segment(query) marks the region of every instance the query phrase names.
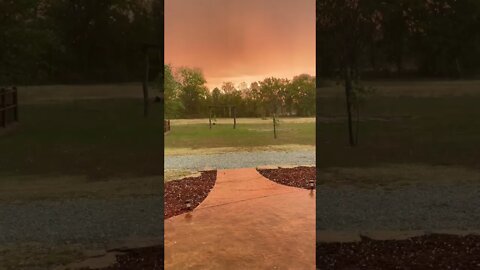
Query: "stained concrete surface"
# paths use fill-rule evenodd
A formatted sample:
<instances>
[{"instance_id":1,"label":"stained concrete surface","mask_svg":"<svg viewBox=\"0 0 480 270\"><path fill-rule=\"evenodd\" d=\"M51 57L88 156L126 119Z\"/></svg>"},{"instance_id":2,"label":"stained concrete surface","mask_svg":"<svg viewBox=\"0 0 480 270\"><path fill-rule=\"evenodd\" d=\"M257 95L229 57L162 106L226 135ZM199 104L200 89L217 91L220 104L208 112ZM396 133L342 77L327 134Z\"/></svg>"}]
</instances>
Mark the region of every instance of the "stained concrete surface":
<instances>
[{"instance_id":1,"label":"stained concrete surface","mask_svg":"<svg viewBox=\"0 0 480 270\"><path fill-rule=\"evenodd\" d=\"M217 171L217 181L209 195L193 212L181 215L165 220L165 269L315 269L315 191L311 191L280 185L269 180L260 175L253 167L249 169L221 170Z\"/></svg>"}]
</instances>

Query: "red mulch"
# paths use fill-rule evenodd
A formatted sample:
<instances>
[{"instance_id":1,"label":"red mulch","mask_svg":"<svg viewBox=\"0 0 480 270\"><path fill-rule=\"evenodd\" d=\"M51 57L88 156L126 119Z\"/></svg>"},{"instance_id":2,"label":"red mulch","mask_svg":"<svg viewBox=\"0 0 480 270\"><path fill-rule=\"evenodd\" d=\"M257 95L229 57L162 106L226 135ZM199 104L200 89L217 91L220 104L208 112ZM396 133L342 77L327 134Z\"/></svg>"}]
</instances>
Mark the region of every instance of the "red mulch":
<instances>
[{"instance_id":1,"label":"red mulch","mask_svg":"<svg viewBox=\"0 0 480 270\"><path fill-rule=\"evenodd\" d=\"M433 234L402 240L374 240L364 237L361 242L347 243L317 243L317 269L327 270L332 269L338 270L347 269L367 269L371 270L390 269L463 269L467 270L480 269L480 235L461 236L438 234Z\"/></svg>"},{"instance_id":2,"label":"red mulch","mask_svg":"<svg viewBox=\"0 0 480 270\"><path fill-rule=\"evenodd\" d=\"M268 169L259 169L258 172L267 178L277 183L285 185L299 188L310 189L309 184L310 179L316 181L316 167L309 167L299 166L301 167L290 168Z\"/></svg>"},{"instance_id":3,"label":"red mulch","mask_svg":"<svg viewBox=\"0 0 480 270\"><path fill-rule=\"evenodd\" d=\"M165 219L188 212L185 202L190 199L192 204L192 209L198 206L208 195L215 184L216 178L216 170L208 171L201 172L201 176L197 177L189 177L165 183L164 190L164 219Z\"/></svg>"}]
</instances>

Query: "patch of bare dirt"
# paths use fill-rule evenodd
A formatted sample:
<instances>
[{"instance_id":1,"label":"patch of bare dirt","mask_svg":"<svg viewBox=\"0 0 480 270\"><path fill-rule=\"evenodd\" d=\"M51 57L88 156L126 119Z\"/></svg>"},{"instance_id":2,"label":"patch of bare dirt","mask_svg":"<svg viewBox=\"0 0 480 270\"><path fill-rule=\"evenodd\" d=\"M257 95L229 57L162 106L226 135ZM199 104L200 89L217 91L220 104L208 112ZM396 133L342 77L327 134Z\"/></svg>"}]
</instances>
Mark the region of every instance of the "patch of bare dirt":
<instances>
[{"instance_id":1,"label":"patch of bare dirt","mask_svg":"<svg viewBox=\"0 0 480 270\"><path fill-rule=\"evenodd\" d=\"M168 181L164 186L164 219L166 219L189 211L186 206L186 202L188 199L191 203L191 209L196 208L208 195L215 184L216 178L216 169L211 171L207 171L201 172L201 175L197 177L187 177L180 180Z\"/></svg>"},{"instance_id":2,"label":"patch of bare dirt","mask_svg":"<svg viewBox=\"0 0 480 270\"><path fill-rule=\"evenodd\" d=\"M310 180L316 181L316 167L311 167L301 166L299 167L289 168L267 169L258 169L258 172L265 177L277 183L285 185L299 188L310 189Z\"/></svg>"},{"instance_id":3,"label":"patch of bare dirt","mask_svg":"<svg viewBox=\"0 0 480 270\"><path fill-rule=\"evenodd\" d=\"M362 241L349 243L327 243L317 242L317 269L333 269L337 270L348 269L367 269L371 270L390 269L480 269L480 235L472 235L462 236L442 234L430 234L411 238L404 240L373 240L366 237L362 237Z\"/></svg>"}]
</instances>

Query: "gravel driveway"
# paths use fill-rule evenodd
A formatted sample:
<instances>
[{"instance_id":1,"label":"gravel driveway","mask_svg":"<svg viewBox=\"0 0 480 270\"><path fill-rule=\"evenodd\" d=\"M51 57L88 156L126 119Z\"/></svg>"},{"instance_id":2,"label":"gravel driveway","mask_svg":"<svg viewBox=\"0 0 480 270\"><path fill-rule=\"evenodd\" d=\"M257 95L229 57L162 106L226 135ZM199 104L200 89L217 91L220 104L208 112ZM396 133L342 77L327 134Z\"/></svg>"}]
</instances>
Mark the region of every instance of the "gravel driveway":
<instances>
[{"instance_id":1,"label":"gravel driveway","mask_svg":"<svg viewBox=\"0 0 480 270\"><path fill-rule=\"evenodd\" d=\"M371 189L348 186L337 187L319 186L317 190L317 230L351 230L355 231L368 230L476 230L480 229L480 184L446 184L438 185L421 184L401 187L391 190L383 188Z\"/></svg>"},{"instance_id":2,"label":"gravel driveway","mask_svg":"<svg viewBox=\"0 0 480 270\"><path fill-rule=\"evenodd\" d=\"M200 170L211 169L247 168L252 167L271 165L315 165L315 151L290 151L286 152L276 151L260 151L256 152L237 152L217 154L199 155L165 156L165 170L172 169Z\"/></svg>"},{"instance_id":3,"label":"gravel driveway","mask_svg":"<svg viewBox=\"0 0 480 270\"><path fill-rule=\"evenodd\" d=\"M38 242L55 244L76 243L86 243L104 244L132 237L163 237L163 199L159 197L154 197L144 198L125 198L105 200L87 199L78 199L70 201L37 201L19 204L11 203L0 203L0 244L19 242Z\"/></svg>"},{"instance_id":4,"label":"gravel driveway","mask_svg":"<svg viewBox=\"0 0 480 270\"><path fill-rule=\"evenodd\" d=\"M391 189L383 188L365 188L350 186L319 186L317 190L317 230L323 230L451 230L480 230L480 184L444 184L440 185L418 184ZM25 203L0 203L0 244L19 242L72 243L106 243L132 237L163 237L163 201L162 197L140 197L136 198L122 198L105 200L93 199L79 199L68 201L36 201Z\"/></svg>"}]
</instances>

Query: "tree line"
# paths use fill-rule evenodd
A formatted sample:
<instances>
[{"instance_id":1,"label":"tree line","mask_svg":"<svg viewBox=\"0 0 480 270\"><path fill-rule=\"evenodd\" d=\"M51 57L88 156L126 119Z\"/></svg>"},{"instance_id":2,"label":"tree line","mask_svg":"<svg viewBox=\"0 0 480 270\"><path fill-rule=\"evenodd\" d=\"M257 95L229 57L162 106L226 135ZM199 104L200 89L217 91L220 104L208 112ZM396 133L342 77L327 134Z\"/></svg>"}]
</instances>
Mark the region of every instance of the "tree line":
<instances>
[{"instance_id":1,"label":"tree line","mask_svg":"<svg viewBox=\"0 0 480 270\"><path fill-rule=\"evenodd\" d=\"M78 83L102 82L137 81L142 79L143 67L141 47L142 43L154 42L163 34L162 11L162 0L1 0L0 5L0 81L5 84ZM347 57L355 70L361 70L363 76L387 77L391 76L470 77L479 74L480 65L480 1L476 0L317 0L317 33L319 41L317 47L318 75L324 77L338 77ZM157 63L157 72L162 69L162 63Z\"/></svg>"},{"instance_id":2,"label":"tree line","mask_svg":"<svg viewBox=\"0 0 480 270\"><path fill-rule=\"evenodd\" d=\"M317 50L318 72L325 77L337 77L343 67L348 64L353 70L361 70L363 76L383 77L416 76L431 77L466 78L478 75L480 71L480 1L475 0L317 0L317 31L318 39Z\"/></svg>"},{"instance_id":3,"label":"tree line","mask_svg":"<svg viewBox=\"0 0 480 270\"><path fill-rule=\"evenodd\" d=\"M237 85L231 82L224 82L220 88L207 89L204 75L200 69L185 67L174 67L165 64L164 71L164 78L165 114L167 118L192 118L209 117L211 112L213 117L232 117L231 106L235 106L236 117L268 117L274 114L286 116L315 116L315 77L307 74L301 74L290 79L270 77L258 82L254 82L248 85L244 82Z\"/></svg>"},{"instance_id":4,"label":"tree line","mask_svg":"<svg viewBox=\"0 0 480 270\"><path fill-rule=\"evenodd\" d=\"M348 124L349 143L352 147L358 144L359 102L368 88L361 82L366 76L387 77L392 76L396 77L409 76L453 78L465 78L479 76L480 69L480 1L474 0L317 0L316 30L318 39L317 48L317 73L322 77L335 77L344 83Z\"/></svg>"},{"instance_id":5,"label":"tree line","mask_svg":"<svg viewBox=\"0 0 480 270\"><path fill-rule=\"evenodd\" d=\"M162 9L160 1L152 0L1 0L0 4L0 82L6 84L80 83L138 81L142 79L144 67L143 57L141 49L143 43L155 42L158 36L163 34L162 24L160 21ZM162 69L162 62L158 69Z\"/></svg>"}]
</instances>

